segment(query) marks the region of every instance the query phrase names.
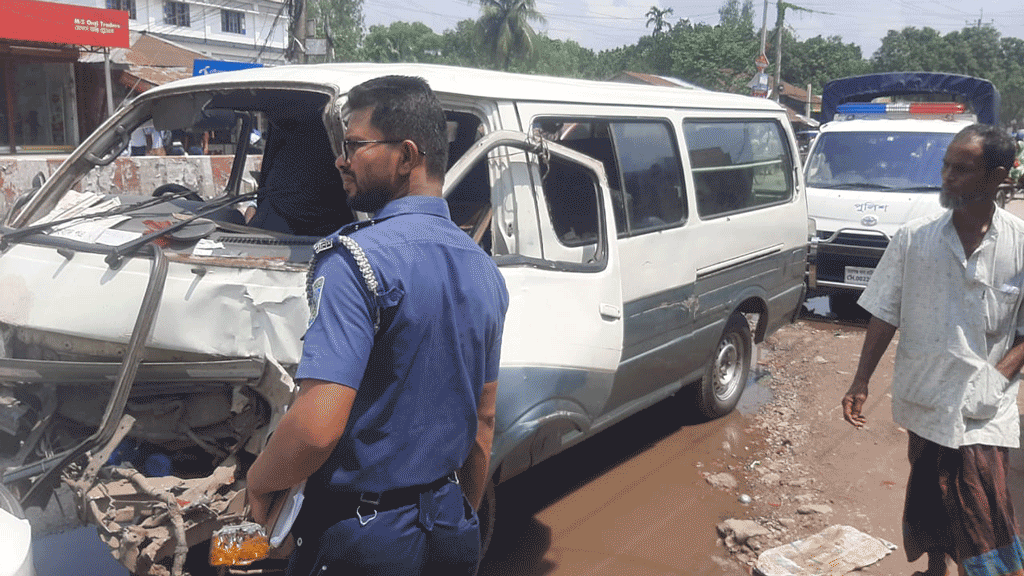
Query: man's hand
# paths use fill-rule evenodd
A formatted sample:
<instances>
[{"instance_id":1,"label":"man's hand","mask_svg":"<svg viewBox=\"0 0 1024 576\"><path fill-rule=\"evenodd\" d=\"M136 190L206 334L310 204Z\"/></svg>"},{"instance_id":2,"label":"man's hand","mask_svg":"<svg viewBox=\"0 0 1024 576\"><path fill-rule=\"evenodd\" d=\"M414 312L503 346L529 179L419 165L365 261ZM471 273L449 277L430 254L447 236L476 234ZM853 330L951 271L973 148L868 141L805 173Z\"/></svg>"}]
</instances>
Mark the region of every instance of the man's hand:
<instances>
[{"instance_id":1,"label":"man's hand","mask_svg":"<svg viewBox=\"0 0 1024 576\"><path fill-rule=\"evenodd\" d=\"M852 425L858 428L863 427L866 423L866 419L862 414L862 410L868 396L868 387L866 382L855 380L845 395L842 400L844 419Z\"/></svg>"},{"instance_id":2,"label":"man's hand","mask_svg":"<svg viewBox=\"0 0 1024 576\"><path fill-rule=\"evenodd\" d=\"M250 515L255 522L266 526L274 499L274 493L259 494L255 494L251 491L247 491L247 497L250 508Z\"/></svg>"}]
</instances>

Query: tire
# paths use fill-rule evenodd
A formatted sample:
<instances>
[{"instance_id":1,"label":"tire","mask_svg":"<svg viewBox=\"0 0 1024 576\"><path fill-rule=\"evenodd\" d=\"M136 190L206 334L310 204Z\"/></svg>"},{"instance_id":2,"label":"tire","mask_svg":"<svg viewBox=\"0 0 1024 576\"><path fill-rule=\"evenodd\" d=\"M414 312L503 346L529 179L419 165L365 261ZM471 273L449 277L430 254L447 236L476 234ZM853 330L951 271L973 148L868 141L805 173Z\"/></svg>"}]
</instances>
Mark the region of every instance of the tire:
<instances>
[{"instance_id":1,"label":"tire","mask_svg":"<svg viewBox=\"0 0 1024 576\"><path fill-rule=\"evenodd\" d=\"M712 419L725 415L734 409L741 396L749 378L752 349L752 341L750 329L745 317L735 312L727 321L720 339L716 346L699 387L699 407L705 416Z\"/></svg>"},{"instance_id":2,"label":"tire","mask_svg":"<svg viewBox=\"0 0 1024 576\"><path fill-rule=\"evenodd\" d=\"M477 511L480 529L480 556L481 560L485 557L493 535L495 523L495 512L496 508L495 487L493 480L489 479L485 487L482 501L480 506Z\"/></svg>"},{"instance_id":3,"label":"tire","mask_svg":"<svg viewBox=\"0 0 1024 576\"><path fill-rule=\"evenodd\" d=\"M9 489L0 483L0 508L10 513L20 519L25 519L26 517L23 509L19 501Z\"/></svg>"}]
</instances>

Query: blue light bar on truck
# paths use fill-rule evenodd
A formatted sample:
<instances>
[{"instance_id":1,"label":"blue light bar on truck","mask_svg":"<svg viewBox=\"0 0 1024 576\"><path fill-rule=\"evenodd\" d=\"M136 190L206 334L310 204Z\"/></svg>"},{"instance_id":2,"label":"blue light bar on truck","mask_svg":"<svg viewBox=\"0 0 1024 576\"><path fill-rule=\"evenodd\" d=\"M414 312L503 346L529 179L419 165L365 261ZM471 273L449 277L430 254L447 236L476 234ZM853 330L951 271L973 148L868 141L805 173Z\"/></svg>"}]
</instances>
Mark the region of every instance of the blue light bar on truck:
<instances>
[{"instance_id":1,"label":"blue light bar on truck","mask_svg":"<svg viewBox=\"0 0 1024 576\"><path fill-rule=\"evenodd\" d=\"M881 115L891 114L912 115L948 115L963 114L966 107L962 104L951 102L921 102L905 103L847 103L836 106L837 114L844 115L870 115L874 114Z\"/></svg>"}]
</instances>

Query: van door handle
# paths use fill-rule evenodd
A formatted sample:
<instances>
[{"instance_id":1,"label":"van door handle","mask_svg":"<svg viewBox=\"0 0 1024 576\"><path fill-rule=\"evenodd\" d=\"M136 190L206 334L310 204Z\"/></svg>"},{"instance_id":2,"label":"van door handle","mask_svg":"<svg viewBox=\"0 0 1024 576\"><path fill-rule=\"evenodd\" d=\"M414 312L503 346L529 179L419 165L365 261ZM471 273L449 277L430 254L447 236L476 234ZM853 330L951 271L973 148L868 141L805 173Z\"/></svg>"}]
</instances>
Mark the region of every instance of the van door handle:
<instances>
[{"instance_id":1,"label":"van door handle","mask_svg":"<svg viewBox=\"0 0 1024 576\"><path fill-rule=\"evenodd\" d=\"M620 308L616 306L610 304L606 304L602 303L599 307L600 311L600 314L604 317L612 319L622 319L622 313Z\"/></svg>"}]
</instances>

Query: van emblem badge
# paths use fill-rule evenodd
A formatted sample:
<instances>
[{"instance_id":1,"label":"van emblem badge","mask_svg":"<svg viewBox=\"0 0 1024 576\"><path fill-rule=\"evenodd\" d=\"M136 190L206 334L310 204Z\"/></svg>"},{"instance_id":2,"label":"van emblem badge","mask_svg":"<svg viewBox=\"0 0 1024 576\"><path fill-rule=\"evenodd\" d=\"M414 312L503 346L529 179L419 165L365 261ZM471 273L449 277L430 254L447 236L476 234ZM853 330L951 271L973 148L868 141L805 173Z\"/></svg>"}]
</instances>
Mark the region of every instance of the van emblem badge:
<instances>
[{"instance_id":1,"label":"van emblem badge","mask_svg":"<svg viewBox=\"0 0 1024 576\"><path fill-rule=\"evenodd\" d=\"M878 220L876 216L872 215L868 215L861 218L861 223L865 226L874 226L878 224Z\"/></svg>"}]
</instances>

